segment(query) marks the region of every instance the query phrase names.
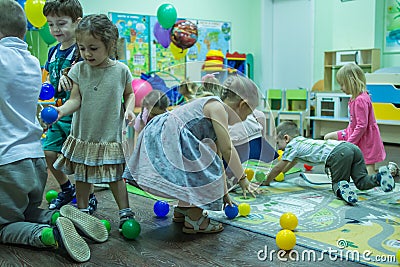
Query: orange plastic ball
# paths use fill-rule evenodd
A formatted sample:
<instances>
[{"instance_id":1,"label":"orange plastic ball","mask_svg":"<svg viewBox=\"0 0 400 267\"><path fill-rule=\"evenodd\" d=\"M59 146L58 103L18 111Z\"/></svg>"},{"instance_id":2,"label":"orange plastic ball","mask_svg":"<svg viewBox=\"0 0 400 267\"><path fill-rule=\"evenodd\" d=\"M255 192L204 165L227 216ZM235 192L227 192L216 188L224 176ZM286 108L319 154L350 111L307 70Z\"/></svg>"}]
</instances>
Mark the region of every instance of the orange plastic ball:
<instances>
[{"instance_id":1,"label":"orange plastic ball","mask_svg":"<svg viewBox=\"0 0 400 267\"><path fill-rule=\"evenodd\" d=\"M298 219L297 219L296 215L290 212L288 212L283 214L282 214L280 218L280 224L283 229L292 230L293 230L297 227L298 223Z\"/></svg>"},{"instance_id":2,"label":"orange plastic ball","mask_svg":"<svg viewBox=\"0 0 400 267\"><path fill-rule=\"evenodd\" d=\"M277 245L279 249L285 250L289 250L293 249L296 244L296 238L295 234L291 231L286 229L279 231L276 237L276 245Z\"/></svg>"}]
</instances>

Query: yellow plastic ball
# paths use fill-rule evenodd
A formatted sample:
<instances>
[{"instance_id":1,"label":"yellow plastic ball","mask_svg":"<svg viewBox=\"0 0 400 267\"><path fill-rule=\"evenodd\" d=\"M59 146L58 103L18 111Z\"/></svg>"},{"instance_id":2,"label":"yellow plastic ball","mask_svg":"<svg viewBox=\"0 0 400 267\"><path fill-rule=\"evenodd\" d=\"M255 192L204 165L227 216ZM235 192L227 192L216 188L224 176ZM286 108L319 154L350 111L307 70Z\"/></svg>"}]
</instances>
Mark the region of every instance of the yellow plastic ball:
<instances>
[{"instance_id":1,"label":"yellow plastic ball","mask_svg":"<svg viewBox=\"0 0 400 267\"><path fill-rule=\"evenodd\" d=\"M280 173L276 176L274 180L278 182L280 182L284 181L284 177L285 178L283 173L282 172Z\"/></svg>"},{"instance_id":2,"label":"yellow plastic ball","mask_svg":"<svg viewBox=\"0 0 400 267\"><path fill-rule=\"evenodd\" d=\"M396 258L398 263L400 264L400 250L398 250L396 254Z\"/></svg>"},{"instance_id":3,"label":"yellow plastic ball","mask_svg":"<svg viewBox=\"0 0 400 267\"><path fill-rule=\"evenodd\" d=\"M250 182L253 178L255 173L254 170L247 168L245 169L245 173L247 176L247 178Z\"/></svg>"},{"instance_id":4,"label":"yellow plastic ball","mask_svg":"<svg viewBox=\"0 0 400 267\"><path fill-rule=\"evenodd\" d=\"M290 230L285 229L280 231L279 231L276 237L276 245L277 245L279 249L285 250L289 250L293 249L296 244L296 237L294 233Z\"/></svg>"},{"instance_id":5,"label":"yellow plastic ball","mask_svg":"<svg viewBox=\"0 0 400 267\"><path fill-rule=\"evenodd\" d=\"M278 160L281 160L282 159L283 151L284 150L278 150L277 152L279 156L278 155Z\"/></svg>"},{"instance_id":6,"label":"yellow plastic ball","mask_svg":"<svg viewBox=\"0 0 400 267\"><path fill-rule=\"evenodd\" d=\"M293 230L297 227L298 223L298 219L295 214L291 213L292 212L288 212L283 214L282 214L280 218L280 224L283 229L292 230Z\"/></svg>"},{"instance_id":7,"label":"yellow plastic ball","mask_svg":"<svg viewBox=\"0 0 400 267\"><path fill-rule=\"evenodd\" d=\"M242 203L238 205L239 214L242 216L246 216L250 214L251 209L249 204L247 203Z\"/></svg>"}]
</instances>

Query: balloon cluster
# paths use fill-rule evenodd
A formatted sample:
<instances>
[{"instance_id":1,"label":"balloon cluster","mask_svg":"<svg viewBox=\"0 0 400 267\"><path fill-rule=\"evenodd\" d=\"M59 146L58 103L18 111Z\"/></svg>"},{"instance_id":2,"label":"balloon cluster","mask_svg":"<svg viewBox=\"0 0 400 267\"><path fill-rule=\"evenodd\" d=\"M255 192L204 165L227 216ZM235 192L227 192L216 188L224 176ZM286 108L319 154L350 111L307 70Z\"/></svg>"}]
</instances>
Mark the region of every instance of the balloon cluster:
<instances>
[{"instance_id":1,"label":"balloon cluster","mask_svg":"<svg viewBox=\"0 0 400 267\"><path fill-rule=\"evenodd\" d=\"M186 20L181 20L177 21L177 13L175 8L170 4L162 4L157 11L157 18L158 20L155 24L153 29L154 35L159 44L166 48L170 47L170 50L174 57L174 58L178 60L184 58L187 53L187 49L193 46L197 42L198 36L198 32L197 25L190 21Z\"/></svg>"},{"instance_id":2,"label":"balloon cluster","mask_svg":"<svg viewBox=\"0 0 400 267\"><path fill-rule=\"evenodd\" d=\"M48 45L52 44L57 41L51 34L46 18L43 14L43 8L45 4L46 0L17 0L18 2L24 10L28 21L28 29L32 29L35 26L38 30L39 34L44 42Z\"/></svg>"}]
</instances>

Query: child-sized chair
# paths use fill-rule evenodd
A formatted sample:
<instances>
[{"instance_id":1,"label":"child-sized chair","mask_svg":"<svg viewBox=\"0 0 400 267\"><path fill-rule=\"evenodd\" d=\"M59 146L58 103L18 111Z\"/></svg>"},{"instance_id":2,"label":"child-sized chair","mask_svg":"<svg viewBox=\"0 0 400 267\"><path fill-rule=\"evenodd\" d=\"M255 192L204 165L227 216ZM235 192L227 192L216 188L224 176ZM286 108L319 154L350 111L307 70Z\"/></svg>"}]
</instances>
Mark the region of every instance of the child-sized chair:
<instances>
[{"instance_id":1,"label":"child-sized chair","mask_svg":"<svg viewBox=\"0 0 400 267\"><path fill-rule=\"evenodd\" d=\"M263 112L264 112L266 117L268 128L268 135L271 136L273 135L275 127L277 122L276 120L278 116L278 113L283 110L284 106L284 104L283 89L267 89L265 92L264 108Z\"/></svg>"},{"instance_id":2,"label":"child-sized chair","mask_svg":"<svg viewBox=\"0 0 400 267\"><path fill-rule=\"evenodd\" d=\"M310 92L306 89L301 88L297 89L285 89L284 94L284 108L278 112L277 119L277 125L282 121L288 120L297 121L300 129L300 134L308 137L310 134L310 125L308 117L310 116L310 105L309 101L310 97Z\"/></svg>"}]
</instances>

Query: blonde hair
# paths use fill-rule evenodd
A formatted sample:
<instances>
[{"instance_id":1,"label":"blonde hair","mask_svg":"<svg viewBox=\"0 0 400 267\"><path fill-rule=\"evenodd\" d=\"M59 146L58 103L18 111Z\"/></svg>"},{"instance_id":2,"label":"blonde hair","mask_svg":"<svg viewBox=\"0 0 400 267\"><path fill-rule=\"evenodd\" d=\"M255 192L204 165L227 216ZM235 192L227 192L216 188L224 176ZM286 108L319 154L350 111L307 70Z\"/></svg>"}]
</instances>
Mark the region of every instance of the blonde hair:
<instances>
[{"instance_id":1,"label":"blonde hair","mask_svg":"<svg viewBox=\"0 0 400 267\"><path fill-rule=\"evenodd\" d=\"M199 97L212 96L216 96L220 97L221 96L222 86L217 78L212 74L206 74L202 79L202 84L199 88L196 96Z\"/></svg>"},{"instance_id":2,"label":"blonde hair","mask_svg":"<svg viewBox=\"0 0 400 267\"><path fill-rule=\"evenodd\" d=\"M221 97L223 101L226 99L237 101L245 100L251 109L254 110L258 105L259 100L259 96L258 89L254 82L250 80L250 79L239 74L235 74L228 77L223 84L222 88Z\"/></svg>"},{"instance_id":3,"label":"blonde hair","mask_svg":"<svg viewBox=\"0 0 400 267\"><path fill-rule=\"evenodd\" d=\"M178 90L180 94L184 96L185 100L188 101L194 98L195 98L196 95L198 90L198 87L196 83L192 82L189 80L184 80L179 86Z\"/></svg>"},{"instance_id":4,"label":"blonde hair","mask_svg":"<svg viewBox=\"0 0 400 267\"><path fill-rule=\"evenodd\" d=\"M146 108L151 112L153 108L155 108L161 111L165 111L169 105L169 100L165 93L159 90L154 89L149 92L143 99L142 104L142 111L145 107Z\"/></svg>"},{"instance_id":5,"label":"blonde hair","mask_svg":"<svg viewBox=\"0 0 400 267\"><path fill-rule=\"evenodd\" d=\"M25 35L27 26L27 22L25 14L21 6L17 1L13 0L0 0L0 36L3 35L2 37L17 37L23 39Z\"/></svg>"},{"instance_id":6,"label":"blonde hair","mask_svg":"<svg viewBox=\"0 0 400 267\"><path fill-rule=\"evenodd\" d=\"M340 85L345 87L351 94L353 99L354 98L355 98L362 93L367 91L366 88L366 79L365 75L363 71L357 64L353 63L348 63L340 68L336 76L337 81Z\"/></svg>"}]
</instances>

